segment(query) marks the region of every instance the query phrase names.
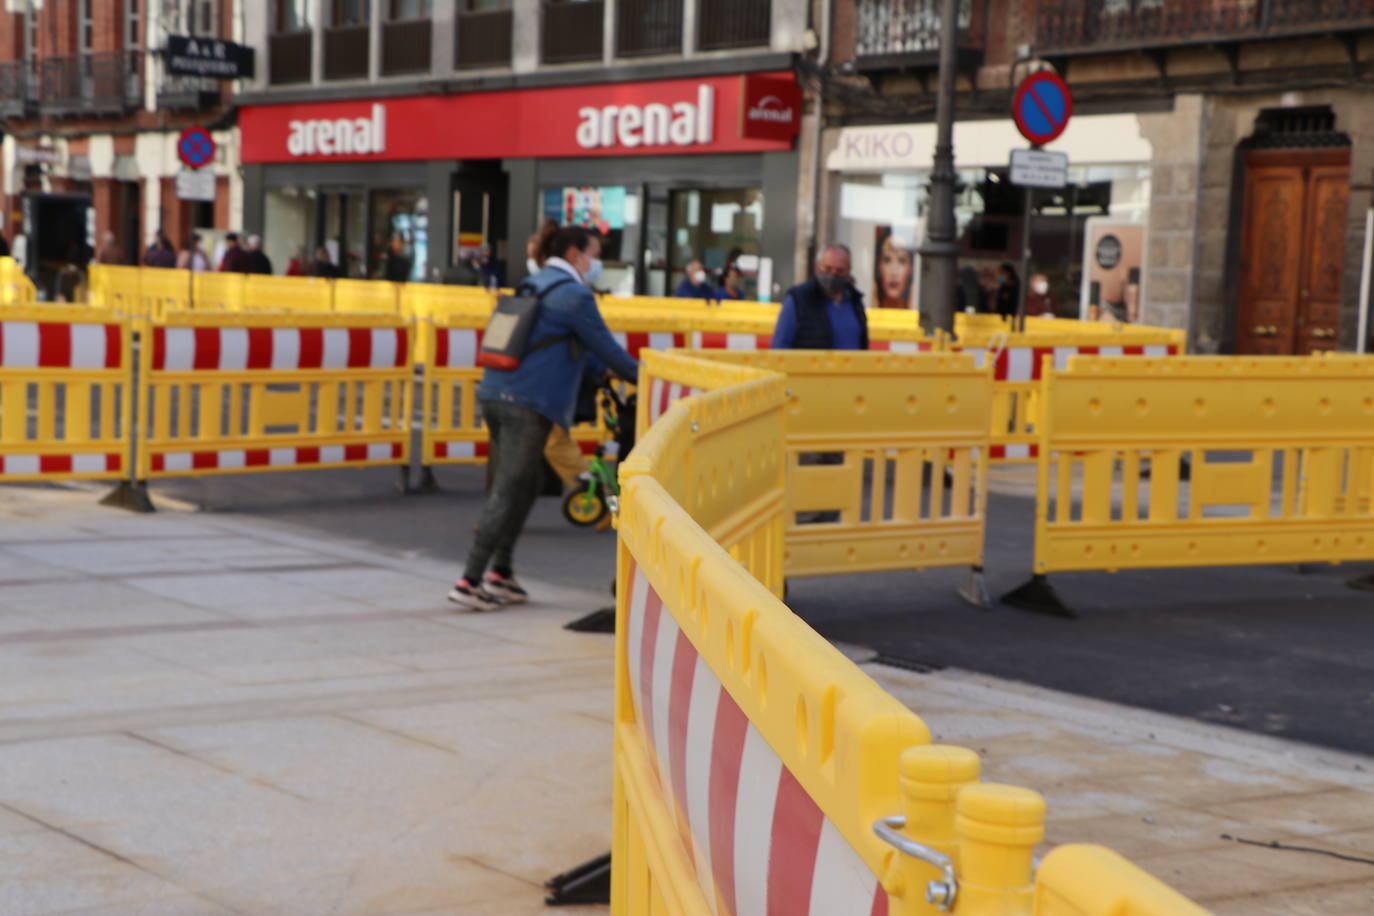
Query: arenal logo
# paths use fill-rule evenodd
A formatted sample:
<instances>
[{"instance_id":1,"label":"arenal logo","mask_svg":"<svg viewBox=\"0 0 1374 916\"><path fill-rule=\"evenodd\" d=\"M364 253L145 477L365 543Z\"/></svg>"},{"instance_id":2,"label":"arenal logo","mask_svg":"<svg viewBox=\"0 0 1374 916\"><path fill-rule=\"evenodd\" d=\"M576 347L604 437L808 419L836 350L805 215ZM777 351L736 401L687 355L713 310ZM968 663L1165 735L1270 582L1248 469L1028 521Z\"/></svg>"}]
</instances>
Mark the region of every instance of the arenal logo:
<instances>
[{"instance_id":1,"label":"arenal logo","mask_svg":"<svg viewBox=\"0 0 1374 916\"><path fill-rule=\"evenodd\" d=\"M576 141L585 150L618 145L625 147L710 144L713 138L714 104L714 89L708 85L699 85L695 104L684 101L671 104L659 103L581 108L577 114L581 120L576 131Z\"/></svg>"},{"instance_id":2,"label":"arenal logo","mask_svg":"<svg viewBox=\"0 0 1374 916\"><path fill-rule=\"evenodd\" d=\"M288 125L290 132L287 142L288 153L292 156L327 156L379 154L386 151L386 121L384 105L373 103L369 117L326 119L292 120Z\"/></svg>"},{"instance_id":3,"label":"arenal logo","mask_svg":"<svg viewBox=\"0 0 1374 916\"><path fill-rule=\"evenodd\" d=\"M759 100L756 105L748 109L747 116L750 121L764 121L782 124L791 124L794 119L794 112L791 106L784 108L782 100L777 95L768 95Z\"/></svg>"}]
</instances>

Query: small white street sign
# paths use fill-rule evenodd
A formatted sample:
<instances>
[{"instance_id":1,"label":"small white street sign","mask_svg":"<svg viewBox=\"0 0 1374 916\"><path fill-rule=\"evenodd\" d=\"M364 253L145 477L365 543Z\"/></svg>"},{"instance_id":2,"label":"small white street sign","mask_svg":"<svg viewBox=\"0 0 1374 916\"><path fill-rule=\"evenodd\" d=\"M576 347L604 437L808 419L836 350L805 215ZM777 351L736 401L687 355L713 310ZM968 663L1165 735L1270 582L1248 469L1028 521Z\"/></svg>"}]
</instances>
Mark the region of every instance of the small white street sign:
<instances>
[{"instance_id":1,"label":"small white street sign","mask_svg":"<svg viewBox=\"0 0 1374 916\"><path fill-rule=\"evenodd\" d=\"M176 183L177 198L184 200L205 201L214 201L216 197L216 177L212 170L208 169L195 170L183 169L177 174Z\"/></svg>"},{"instance_id":2,"label":"small white street sign","mask_svg":"<svg viewBox=\"0 0 1374 916\"><path fill-rule=\"evenodd\" d=\"M1067 186L1069 158L1066 153L1032 149L1012 150L1010 169L1010 181L1014 186L1057 189Z\"/></svg>"}]
</instances>

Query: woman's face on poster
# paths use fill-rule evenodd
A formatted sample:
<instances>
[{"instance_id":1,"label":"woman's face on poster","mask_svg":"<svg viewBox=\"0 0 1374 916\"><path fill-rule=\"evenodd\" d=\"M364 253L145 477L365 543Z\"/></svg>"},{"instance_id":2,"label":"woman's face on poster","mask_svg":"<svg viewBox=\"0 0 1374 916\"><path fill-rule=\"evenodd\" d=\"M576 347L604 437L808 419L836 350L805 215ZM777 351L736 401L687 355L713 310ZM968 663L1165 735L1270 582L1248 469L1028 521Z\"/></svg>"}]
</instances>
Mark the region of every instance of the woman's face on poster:
<instances>
[{"instance_id":1,"label":"woman's face on poster","mask_svg":"<svg viewBox=\"0 0 1374 916\"><path fill-rule=\"evenodd\" d=\"M913 257L911 252L902 247L890 236L884 242L880 253L879 272L883 299L888 301L905 302L908 298L913 272Z\"/></svg>"}]
</instances>

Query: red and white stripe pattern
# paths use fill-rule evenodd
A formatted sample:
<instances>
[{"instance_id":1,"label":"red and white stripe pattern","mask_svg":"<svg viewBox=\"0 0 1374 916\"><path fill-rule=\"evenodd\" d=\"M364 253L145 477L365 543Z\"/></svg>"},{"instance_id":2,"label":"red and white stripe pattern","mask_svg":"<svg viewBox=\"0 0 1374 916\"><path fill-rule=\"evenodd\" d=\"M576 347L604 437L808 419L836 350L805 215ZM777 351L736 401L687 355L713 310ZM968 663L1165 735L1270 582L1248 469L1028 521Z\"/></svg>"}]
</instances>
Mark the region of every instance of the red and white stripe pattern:
<instances>
[{"instance_id":1,"label":"red and white stripe pattern","mask_svg":"<svg viewBox=\"0 0 1374 916\"><path fill-rule=\"evenodd\" d=\"M880 351L912 354L922 352L930 352L934 350L934 343L930 341L923 341L885 340L871 339L869 349L873 351Z\"/></svg>"},{"instance_id":2,"label":"red and white stripe pattern","mask_svg":"<svg viewBox=\"0 0 1374 916\"><path fill-rule=\"evenodd\" d=\"M223 471L250 468L286 469L296 467L312 467L400 460L404 451L401 442L297 447L289 446L269 448L198 451L155 451L150 454L151 469L154 474L172 474L202 470Z\"/></svg>"},{"instance_id":3,"label":"red and white stripe pattern","mask_svg":"<svg viewBox=\"0 0 1374 916\"><path fill-rule=\"evenodd\" d=\"M76 323L21 321L2 321L0 325L0 369L122 369L122 329L116 324Z\"/></svg>"},{"instance_id":4,"label":"red and white stripe pattern","mask_svg":"<svg viewBox=\"0 0 1374 916\"><path fill-rule=\"evenodd\" d=\"M407 328L280 328L158 327L153 330L152 370L162 372L272 370L280 371L401 368L410 363L409 337Z\"/></svg>"},{"instance_id":5,"label":"red and white stripe pattern","mask_svg":"<svg viewBox=\"0 0 1374 916\"><path fill-rule=\"evenodd\" d=\"M440 328L436 330L435 348L433 363L435 368L446 369L474 369L485 331L478 329L458 329Z\"/></svg>"},{"instance_id":6,"label":"red and white stripe pattern","mask_svg":"<svg viewBox=\"0 0 1374 916\"><path fill-rule=\"evenodd\" d=\"M1098 346L1021 347L1004 349L999 352L995 368L996 381L1013 382L1027 382L1041 380L1043 373L1044 358L1051 355L1056 370L1066 369L1070 358L1077 355L1166 357L1179 354L1177 345ZM969 348L962 351L974 355L975 361L980 368L986 365L988 351L984 348Z\"/></svg>"},{"instance_id":7,"label":"red and white stripe pattern","mask_svg":"<svg viewBox=\"0 0 1374 916\"><path fill-rule=\"evenodd\" d=\"M695 396L702 393L701 389L655 377L650 381L650 396L648 408L648 414L650 425L656 422L676 403L685 398Z\"/></svg>"},{"instance_id":8,"label":"red and white stripe pattern","mask_svg":"<svg viewBox=\"0 0 1374 916\"><path fill-rule=\"evenodd\" d=\"M683 347L686 335L678 333L664 332L612 332L615 339L632 357L638 360L642 350L646 349L660 351Z\"/></svg>"},{"instance_id":9,"label":"red and white stripe pattern","mask_svg":"<svg viewBox=\"0 0 1374 916\"><path fill-rule=\"evenodd\" d=\"M485 441L450 441L446 442L435 442L434 447L434 456L438 459L450 459L459 460L464 459L485 458L489 456L489 443Z\"/></svg>"},{"instance_id":10,"label":"red and white stripe pattern","mask_svg":"<svg viewBox=\"0 0 1374 916\"><path fill-rule=\"evenodd\" d=\"M771 349L772 335L759 335L747 333L709 332L696 331L691 334L691 346L695 349L721 349L741 351L767 350Z\"/></svg>"},{"instance_id":11,"label":"red and white stripe pattern","mask_svg":"<svg viewBox=\"0 0 1374 916\"><path fill-rule=\"evenodd\" d=\"M57 454L49 455L27 454L0 454L0 476L13 476L47 474L118 474L122 469L121 456L117 453Z\"/></svg>"},{"instance_id":12,"label":"red and white stripe pattern","mask_svg":"<svg viewBox=\"0 0 1374 916\"><path fill-rule=\"evenodd\" d=\"M752 724L690 642L640 570L631 565L627 642L629 679L643 739L657 770L663 799L675 816L704 895L716 916L796 916L887 915L889 898L872 872L813 801Z\"/></svg>"}]
</instances>

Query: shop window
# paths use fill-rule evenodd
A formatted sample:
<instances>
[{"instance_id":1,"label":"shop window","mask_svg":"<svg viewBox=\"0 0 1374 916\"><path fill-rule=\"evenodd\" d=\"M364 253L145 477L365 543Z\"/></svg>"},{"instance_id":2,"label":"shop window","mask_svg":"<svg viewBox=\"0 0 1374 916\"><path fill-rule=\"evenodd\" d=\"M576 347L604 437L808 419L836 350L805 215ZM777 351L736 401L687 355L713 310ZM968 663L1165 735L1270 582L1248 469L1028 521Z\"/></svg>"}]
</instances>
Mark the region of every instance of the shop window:
<instances>
[{"instance_id":1,"label":"shop window","mask_svg":"<svg viewBox=\"0 0 1374 916\"><path fill-rule=\"evenodd\" d=\"M272 21L273 31L268 40L268 66L270 83L277 84L307 82L311 79L313 47L311 31L312 25L311 12L313 0L277 0Z\"/></svg>"},{"instance_id":2,"label":"shop window","mask_svg":"<svg viewBox=\"0 0 1374 916\"><path fill-rule=\"evenodd\" d=\"M428 18L430 14L430 0L390 0L388 17L390 21L401 21Z\"/></svg>"},{"instance_id":3,"label":"shop window","mask_svg":"<svg viewBox=\"0 0 1374 916\"><path fill-rule=\"evenodd\" d=\"M543 188L541 196L541 217L554 219L559 225L579 225L596 230L601 237L604 274L597 287L618 295L634 295L638 289L638 273L635 253L640 249L641 228L640 221L641 197L639 187L619 186L567 186Z\"/></svg>"},{"instance_id":4,"label":"shop window","mask_svg":"<svg viewBox=\"0 0 1374 916\"><path fill-rule=\"evenodd\" d=\"M330 0L329 5L331 13L330 22L331 26L367 26L370 21L370 0Z\"/></svg>"},{"instance_id":5,"label":"shop window","mask_svg":"<svg viewBox=\"0 0 1374 916\"><path fill-rule=\"evenodd\" d=\"M763 298L768 298L771 272L762 262L760 240L763 223L763 196L760 188L738 189L686 189L673 191L670 195L668 235L669 261L663 289L670 294L686 276L686 269L695 259L703 262L713 286L718 285L727 263L741 265L744 292L746 300L759 300L762 285Z\"/></svg>"},{"instance_id":6,"label":"shop window","mask_svg":"<svg viewBox=\"0 0 1374 916\"><path fill-rule=\"evenodd\" d=\"M312 26L311 12L312 0L277 0L274 21L274 31L278 33L285 33L301 31L308 31Z\"/></svg>"},{"instance_id":7,"label":"shop window","mask_svg":"<svg viewBox=\"0 0 1374 916\"><path fill-rule=\"evenodd\" d=\"M376 190L370 194L371 230L368 246L369 277L397 282L418 282L424 280L428 255L429 233L427 198L416 190Z\"/></svg>"}]
</instances>

